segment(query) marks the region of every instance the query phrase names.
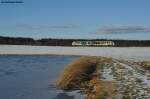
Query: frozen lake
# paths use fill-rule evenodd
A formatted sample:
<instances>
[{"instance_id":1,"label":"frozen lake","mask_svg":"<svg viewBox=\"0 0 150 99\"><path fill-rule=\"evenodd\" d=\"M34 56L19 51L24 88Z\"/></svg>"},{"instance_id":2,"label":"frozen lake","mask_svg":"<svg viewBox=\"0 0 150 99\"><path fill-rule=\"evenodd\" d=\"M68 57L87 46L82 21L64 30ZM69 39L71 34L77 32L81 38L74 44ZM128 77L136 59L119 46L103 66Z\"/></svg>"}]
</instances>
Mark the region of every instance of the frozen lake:
<instances>
[{"instance_id":1,"label":"frozen lake","mask_svg":"<svg viewBox=\"0 0 150 99\"><path fill-rule=\"evenodd\" d=\"M75 56L57 56L53 55L49 56L36 56L32 55L28 56L24 55L17 56L19 55L14 55L8 56L10 55L7 56L0 56L0 99L83 99L83 97L78 93L74 91L72 92L64 92L60 90L56 89L54 85L56 80L60 74L60 73L68 63L79 57Z\"/></svg>"},{"instance_id":2,"label":"frozen lake","mask_svg":"<svg viewBox=\"0 0 150 99\"><path fill-rule=\"evenodd\" d=\"M69 47L51 46L32 46L14 45L0 45L0 55L4 55L5 54L9 55L13 54L18 55L80 55L97 56L105 56L122 59L142 59L150 60L150 47Z\"/></svg>"}]
</instances>

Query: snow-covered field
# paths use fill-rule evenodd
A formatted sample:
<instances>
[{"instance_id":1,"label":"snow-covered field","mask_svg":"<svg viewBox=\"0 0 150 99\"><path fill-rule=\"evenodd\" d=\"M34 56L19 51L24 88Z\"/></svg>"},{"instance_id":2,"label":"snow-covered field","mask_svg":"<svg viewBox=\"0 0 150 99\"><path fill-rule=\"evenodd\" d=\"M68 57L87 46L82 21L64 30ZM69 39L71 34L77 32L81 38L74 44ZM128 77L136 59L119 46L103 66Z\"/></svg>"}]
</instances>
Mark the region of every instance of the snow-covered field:
<instances>
[{"instance_id":1,"label":"snow-covered field","mask_svg":"<svg viewBox=\"0 0 150 99\"><path fill-rule=\"evenodd\" d=\"M69 47L51 46L32 46L14 45L0 45L0 55L4 55L5 54L9 55L13 54L22 55L80 55L97 56L105 56L122 59L143 59L150 60L150 47Z\"/></svg>"}]
</instances>

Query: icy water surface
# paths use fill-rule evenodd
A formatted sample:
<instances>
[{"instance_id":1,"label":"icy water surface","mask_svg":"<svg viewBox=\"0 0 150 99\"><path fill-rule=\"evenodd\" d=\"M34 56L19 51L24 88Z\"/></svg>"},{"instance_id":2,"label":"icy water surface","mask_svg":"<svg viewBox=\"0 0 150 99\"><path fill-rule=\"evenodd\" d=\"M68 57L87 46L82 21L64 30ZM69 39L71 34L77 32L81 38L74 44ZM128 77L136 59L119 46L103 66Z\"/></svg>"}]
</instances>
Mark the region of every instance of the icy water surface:
<instances>
[{"instance_id":1,"label":"icy water surface","mask_svg":"<svg viewBox=\"0 0 150 99\"><path fill-rule=\"evenodd\" d=\"M65 65L69 63L71 61L77 58L77 56L32 56L22 56L24 55L18 56L9 56L5 55L7 56L0 56L0 99L80 99L82 98L79 93L75 92L66 93L56 89L53 85L60 72L63 70Z\"/></svg>"}]
</instances>

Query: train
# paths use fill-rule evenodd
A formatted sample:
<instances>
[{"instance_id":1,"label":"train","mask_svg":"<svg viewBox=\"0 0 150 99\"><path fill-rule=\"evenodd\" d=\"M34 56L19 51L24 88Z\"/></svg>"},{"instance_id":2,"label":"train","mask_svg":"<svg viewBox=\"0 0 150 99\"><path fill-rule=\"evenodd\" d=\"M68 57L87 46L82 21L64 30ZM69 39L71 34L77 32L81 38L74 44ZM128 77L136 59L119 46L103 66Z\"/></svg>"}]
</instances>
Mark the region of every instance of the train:
<instances>
[{"instance_id":1,"label":"train","mask_svg":"<svg viewBox=\"0 0 150 99\"><path fill-rule=\"evenodd\" d=\"M114 46L116 44L112 41L73 41L72 44L72 46Z\"/></svg>"}]
</instances>

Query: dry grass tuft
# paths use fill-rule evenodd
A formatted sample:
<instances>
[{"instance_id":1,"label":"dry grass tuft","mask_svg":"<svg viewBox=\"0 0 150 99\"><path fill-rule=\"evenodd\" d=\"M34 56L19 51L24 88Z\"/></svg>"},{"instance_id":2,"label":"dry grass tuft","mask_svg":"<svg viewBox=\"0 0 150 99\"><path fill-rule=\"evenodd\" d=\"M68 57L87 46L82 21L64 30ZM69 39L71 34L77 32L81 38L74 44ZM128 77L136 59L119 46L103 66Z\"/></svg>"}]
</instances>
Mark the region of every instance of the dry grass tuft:
<instances>
[{"instance_id":1,"label":"dry grass tuft","mask_svg":"<svg viewBox=\"0 0 150 99\"><path fill-rule=\"evenodd\" d=\"M68 65L60 76L57 82L57 87L64 90L67 90L80 89L84 82L85 83L87 81L89 81L91 77L90 77L92 73L94 73L96 69L96 65L97 65L99 59L96 57L82 57L74 61Z\"/></svg>"},{"instance_id":2,"label":"dry grass tuft","mask_svg":"<svg viewBox=\"0 0 150 99\"><path fill-rule=\"evenodd\" d=\"M110 64L112 63L112 58L100 57L82 57L70 63L64 70L60 76L57 82L57 87L63 90L72 90L81 89L85 94L85 99L102 99L111 97L113 89L113 87L112 82L104 82L100 80L100 75L101 75L99 71L99 65Z\"/></svg>"},{"instance_id":3,"label":"dry grass tuft","mask_svg":"<svg viewBox=\"0 0 150 99\"><path fill-rule=\"evenodd\" d=\"M112 83L113 82L106 81L102 81L97 78L98 77L94 77L90 80L89 85L90 86L87 90L87 95L85 99L113 99L111 98L113 95L114 87Z\"/></svg>"},{"instance_id":4,"label":"dry grass tuft","mask_svg":"<svg viewBox=\"0 0 150 99\"><path fill-rule=\"evenodd\" d=\"M149 70L150 70L150 61L143 61L142 63L141 61L141 66L146 69Z\"/></svg>"}]
</instances>

